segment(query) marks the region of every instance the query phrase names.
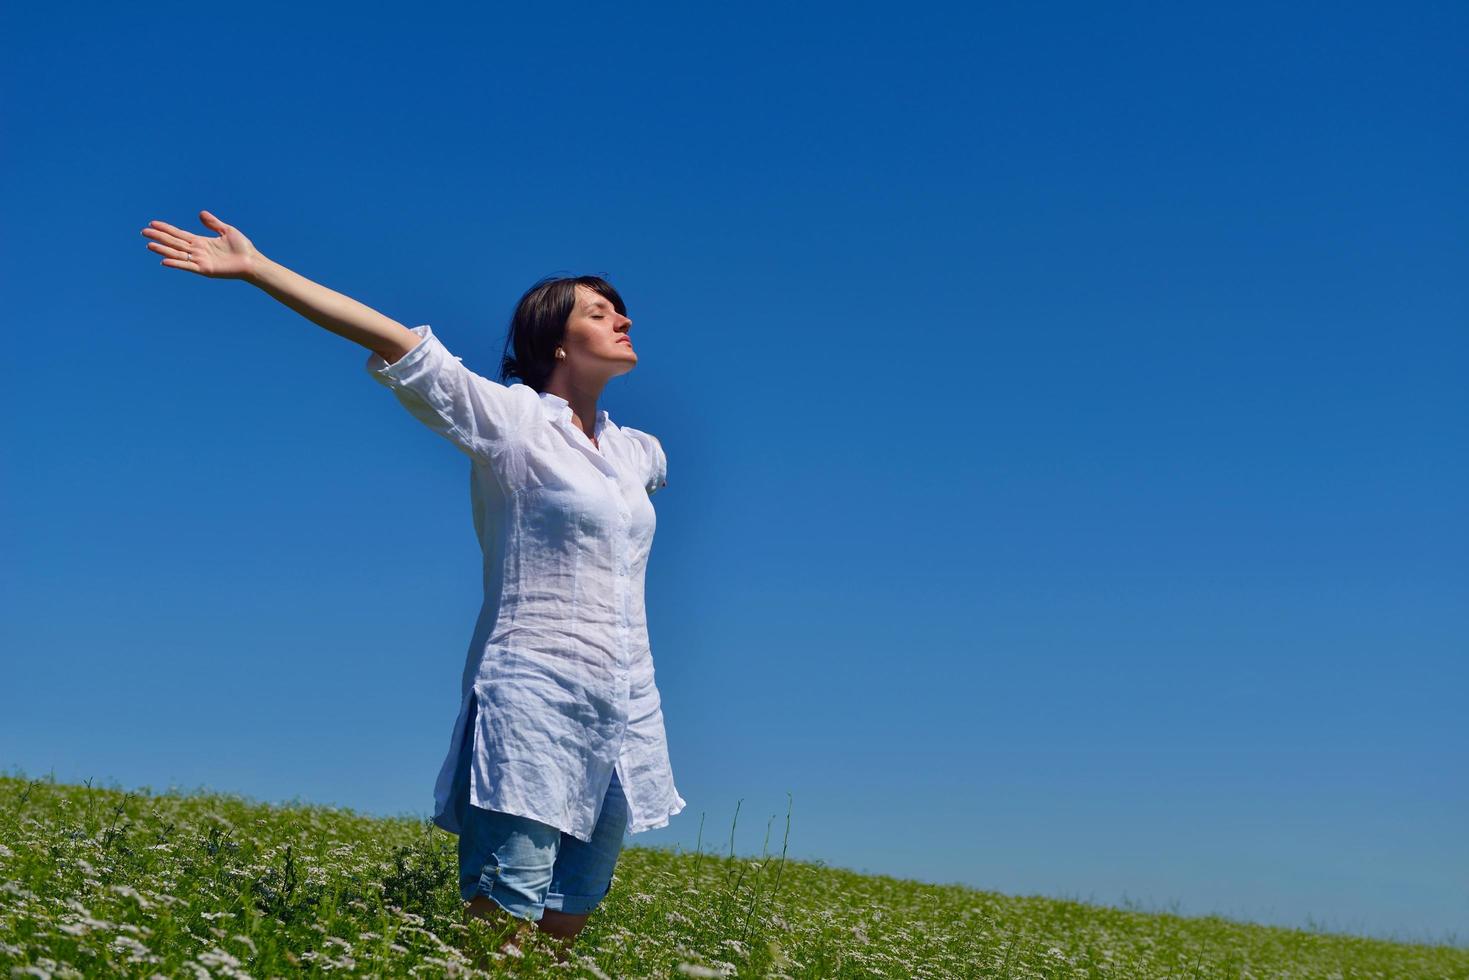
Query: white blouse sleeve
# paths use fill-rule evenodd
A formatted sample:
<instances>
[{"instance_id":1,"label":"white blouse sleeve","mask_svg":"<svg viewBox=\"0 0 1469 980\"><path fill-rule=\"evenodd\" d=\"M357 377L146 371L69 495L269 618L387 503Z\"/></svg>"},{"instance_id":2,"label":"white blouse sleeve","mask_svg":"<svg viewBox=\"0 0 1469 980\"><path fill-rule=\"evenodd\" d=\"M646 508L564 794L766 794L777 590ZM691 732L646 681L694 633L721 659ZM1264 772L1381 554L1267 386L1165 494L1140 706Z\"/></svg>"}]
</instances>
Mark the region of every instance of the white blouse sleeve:
<instances>
[{"instance_id":1,"label":"white blouse sleeve","mask_svg":"<svg viewBox=\"0 0 1469 980\"><path fill-rule=\"evenodd\" d=\"M657 438L639 430L623 426L623 431L634 439L642 450L645 460L645 487L650 495L667 485L667 459L660 442Z\"/></svg>"},{"instance_id":2,"label":"white blouse sleeve","mask_svg":"<svg viewBox=\"0 0 1469 980\"><path fill-rule=\"evenodd\" d=\"M366 361L366 369L374 380L389 388L411 414L472 458L483 462L508 435L515 431L538 405L517 397L512 388L483 377L467 369L456 356L452 355L425 324L410 329L421 338L418 344L392 364L374 351Z\"/></svg>"}]
</instances>

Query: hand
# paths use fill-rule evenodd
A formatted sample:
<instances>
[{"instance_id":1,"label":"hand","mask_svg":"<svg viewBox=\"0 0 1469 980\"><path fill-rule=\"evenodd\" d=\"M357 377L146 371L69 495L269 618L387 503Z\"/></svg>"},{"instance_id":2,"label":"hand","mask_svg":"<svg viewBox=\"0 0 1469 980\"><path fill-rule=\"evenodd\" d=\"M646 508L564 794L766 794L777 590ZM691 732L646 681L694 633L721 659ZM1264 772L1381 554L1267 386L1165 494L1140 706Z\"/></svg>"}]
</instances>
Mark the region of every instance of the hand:
<instances>
[{"instance_id":1,"label":"hand","mask_svg":"<svg viewBox=\"0 0 1469 980\"><path fill-rule=\"evenodd\" d=\"M151 240L146 247L163 256L162 265L194 272L210 278L235 279L248 279L263 258L244 234L234 227L228 226L208 211L200 211L201 223L220 234L213 238L197 235L157 220L152 221L140 233Z\"/></svg>"}]
</instances>

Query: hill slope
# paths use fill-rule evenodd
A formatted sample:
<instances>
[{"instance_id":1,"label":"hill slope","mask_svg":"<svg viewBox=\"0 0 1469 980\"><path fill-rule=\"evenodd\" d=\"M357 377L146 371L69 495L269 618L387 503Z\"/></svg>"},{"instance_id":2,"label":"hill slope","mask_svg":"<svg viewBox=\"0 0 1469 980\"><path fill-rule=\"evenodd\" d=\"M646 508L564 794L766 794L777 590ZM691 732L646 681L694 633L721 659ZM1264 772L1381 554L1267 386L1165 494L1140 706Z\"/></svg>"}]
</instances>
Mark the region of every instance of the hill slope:
<instances>
[{"instance_id":1,"label":"hill slope","mask_svg":"<svg viewBox=\"0 0 1469 980\"><path fill-rule=\"evenodd\" d=\"M502 954L489 927L463 924L456 880L455 838L421 820L368 818L348 811L301 805L269 806L230 796L135 793L0 775L0 969L12 976L265 977L337 973L427 977L480 975L840 977L1286 977L1469 977L1469 949L1410 945L1238 923L1217 918L1186 918L863 875L775 856L762 861L626 847L608 897L581 935L569 965L556 965L550 941L536 934L519 957Z\"/></svg>"}]
</instances>

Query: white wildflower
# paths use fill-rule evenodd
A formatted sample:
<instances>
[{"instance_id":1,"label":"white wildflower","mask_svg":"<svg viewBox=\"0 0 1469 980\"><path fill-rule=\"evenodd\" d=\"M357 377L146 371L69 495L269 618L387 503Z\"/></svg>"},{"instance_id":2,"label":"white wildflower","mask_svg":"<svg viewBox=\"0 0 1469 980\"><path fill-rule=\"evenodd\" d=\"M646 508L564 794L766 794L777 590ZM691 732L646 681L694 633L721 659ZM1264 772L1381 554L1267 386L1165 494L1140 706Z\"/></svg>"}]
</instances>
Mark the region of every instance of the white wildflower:
<instances>
[{"instance_id":1,"label":"white wildflower","mask_svg":"<svg viewBox=\"0 0 1469 980\"><path fill-rule=\"evenodd\" d=\"M14 855L10 848L0 843L0 857L13 857Z\"/></svg>"},{"instance_id":2,"label":"white wildflower","mask_svg":"<svg viewBox=\"0 0 1469 980\"><path fill-rule=\"evenodd\" d=\"M430 930L412 926L404 926L399 929L399 933L414 933L422 935L437 948L440 953L456 964L456 968L469 966L469 961L462 951L446 942ZM497 959L500 955L492 953Z\"/></svg>"},{"instance_id":3,"label":"white wildflower","mask_svg":"<svg viewBox=\"0 0 1469 980\"><path fill-rule=\"evenodd\" d=\"M692 925L691 920L682 914L676 911L671 911L666 914L666 919L671 922L676 922L688 925Z\"/></svg>"},{"instance_id":4,"label":"white wildflower","mask_svg":"<svg viewBox=\"0 0 1469 980\"><path fill-rule=\"evenodd\" d=\"M89 930L110 930L117 928L116 924L104 919L97 919L89 915L80 917L77 924L84 926Z\"/></svg>"},{"instance_id":5,"label":"white wildflower","mask_svg":"<svg viewBox=\"0 0 1469 980\"><path fill-rule=\"evenodd\" d=\"M678 972L691 977L708 978L722 978L729 974L715 968L681 961L677 966Z\"/></svg>"},{"instance_id":6,"label":"white wildflower","mask_svg":"<svg viewBox=\"0 0 1469 980\"><path fill-rule=\"evenodd\" d=\"M198 955L197 959L206 966L237 968L241 967L241 961L222 949L216 946Z\"/></svg>"},{"instance_id":7,"label":"white wildflower","mask_svg":"<svg viewBox=\"0 0 1469 980\"><path fill-rule=\"evenodd\" d=\"M250 950L252 955L258 955L258 949L252 939L242 934L236 934L231 938L246 945Z\"/></svg>"},{"instance_id":8,"label":"white wildflower","mask_svg":"<svg viewBox=\"0 0 1469 980\"><path fill-rule=\"evenodd\" d=\"M434 967L438 970L432 974L435 978L442 976L457 977L466 972L466 968L462 963L431 957L423 957L422 962L409 970L410 973L426 972L426 967ZM497 952L492 951L488 954L496 960L503 959L503 955Z\"/></svg>"},{"instance_id":9,"label":"white wildflower","mask_svg":"<svg viewBox=\"0 0 1469 980\"><path fill-rule=\"evenodd\" d=\"M127 936L117 936L109 945L110 949L120 952L126 950L131 954L129 959L136 960L141 958L150 952L146 946L137 940Z\"/></svg>"},{"instance_id":10,"label":"white wildflower","mask_svg":"<svg viewBox=\"0 0 1469 980\"><path fill-rule=\"evenodd\" d=\"M589 957L583 955L580 959L580 963L583 968L589 972L598 980L611 980L611 977L597 966L595 962Z\"/></svg>"}]
</instances>

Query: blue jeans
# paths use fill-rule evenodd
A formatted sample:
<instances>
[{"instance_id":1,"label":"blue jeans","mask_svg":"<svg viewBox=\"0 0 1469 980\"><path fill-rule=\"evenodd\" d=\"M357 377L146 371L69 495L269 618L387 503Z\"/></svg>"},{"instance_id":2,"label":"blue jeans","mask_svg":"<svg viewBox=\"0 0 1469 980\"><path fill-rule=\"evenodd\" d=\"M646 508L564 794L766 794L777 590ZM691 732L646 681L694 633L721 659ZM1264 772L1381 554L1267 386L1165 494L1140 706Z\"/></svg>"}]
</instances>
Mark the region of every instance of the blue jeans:
<instances>
[{"instance_id":1,"label":"blue jeans","mask_svg":"<svg viewBox=\"0 0 1469 980\"><path fill-rule=\"evenodd\" d=\"M460 893L465 902L482 893L515 917L538 921L546 908L577 916L591 912L608 893L628 821L628 806L615 769L590 842L584 842L552 826L529 818L474 806L465 801L458 844ZM468 782L470 753L467 746L461 751L457 779Z\"/></svg>"}]
</instances>

